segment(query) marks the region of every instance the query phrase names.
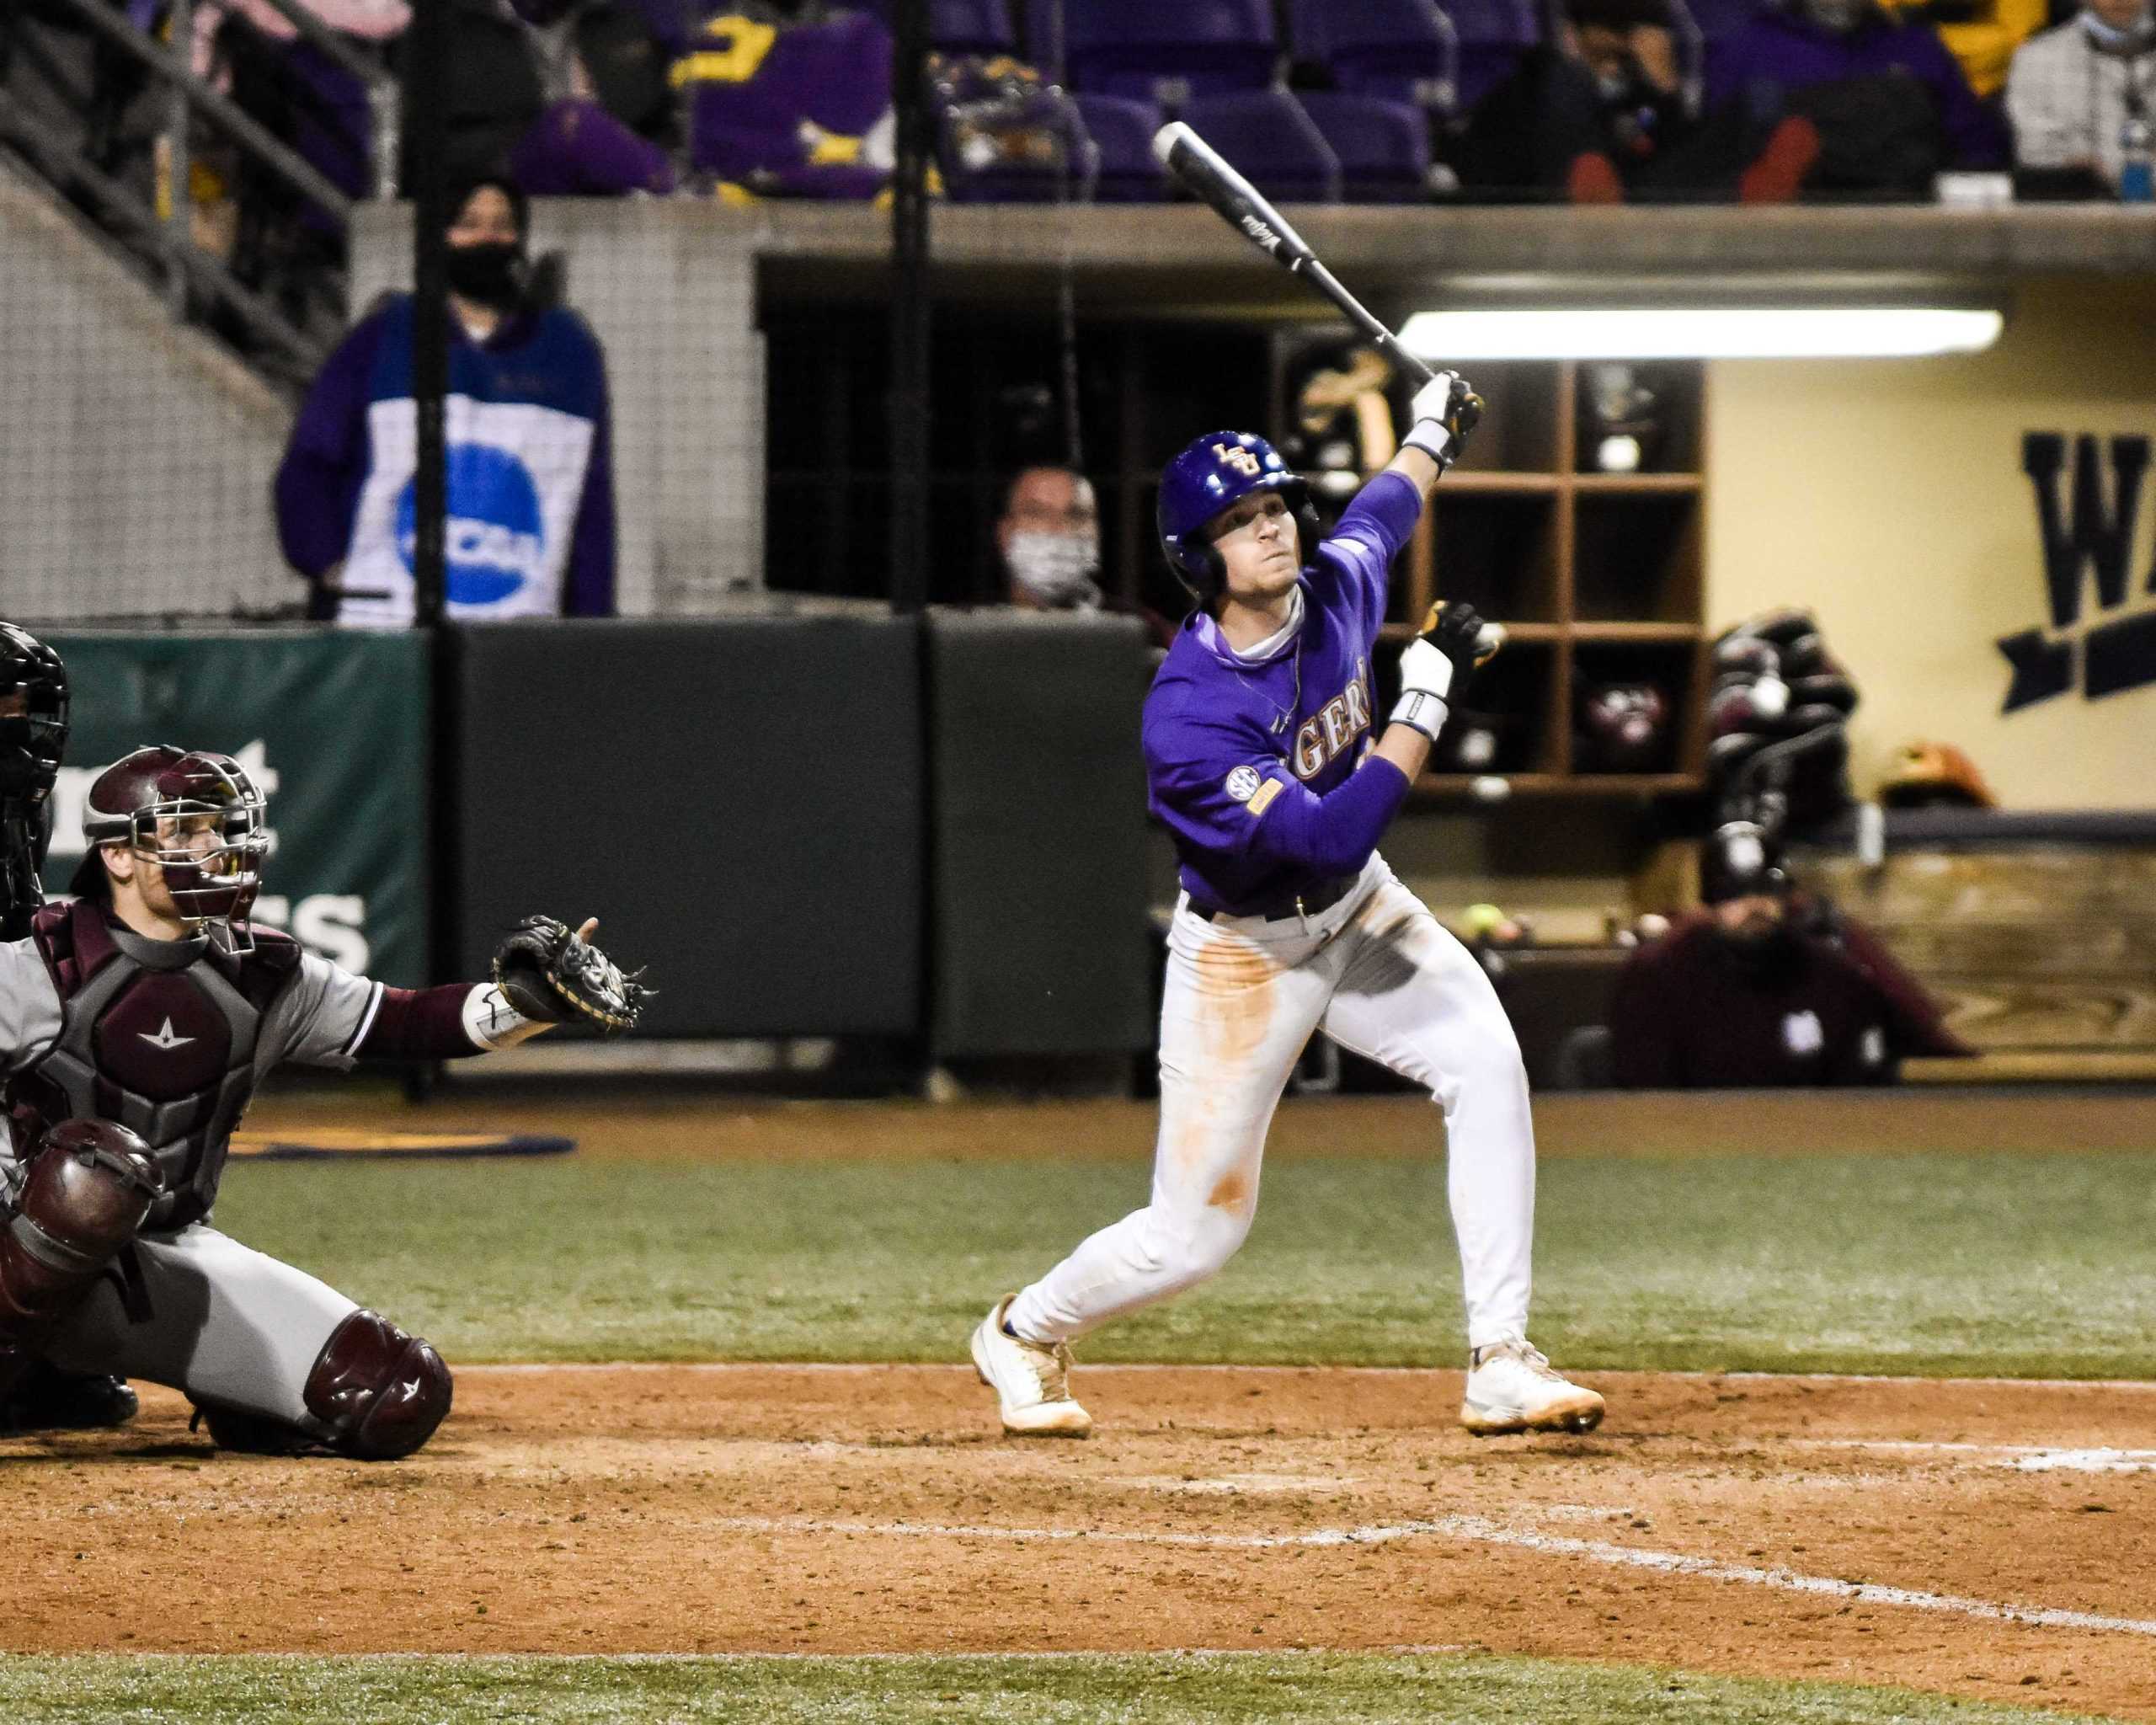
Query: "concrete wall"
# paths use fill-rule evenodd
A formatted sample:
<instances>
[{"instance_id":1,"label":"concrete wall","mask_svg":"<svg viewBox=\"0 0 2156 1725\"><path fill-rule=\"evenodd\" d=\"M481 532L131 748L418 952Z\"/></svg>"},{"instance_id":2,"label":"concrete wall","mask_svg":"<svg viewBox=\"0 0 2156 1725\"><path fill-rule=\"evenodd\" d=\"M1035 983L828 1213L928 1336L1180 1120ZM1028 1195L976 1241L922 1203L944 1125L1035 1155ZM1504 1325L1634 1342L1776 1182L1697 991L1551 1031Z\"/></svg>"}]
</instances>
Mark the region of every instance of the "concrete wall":
<instances>
[{"instance_id":1,"label":"concrete wall","mask_svg":"<svg viewBox=\"0 0 2156 1725\"><path fill-rule=\"evenodd\" d=\"M48 621L165 612L221 616L297 599L302 590L276 554L268 488L288 427L287 410L274 393L202 335L178 325L131 269L29 182L0 169L0 615Z\"/></svg>"},{"instance_id":2,"label":"concrete wall","mask_svg":"<svg viewBox=\"0 0 2156 1725\"><path fill-rule=\"evenodd\" d=\"M1811 606L1863 688L1853 773L1860 791L1875 783L1894 748L1919 737L1954 741L1967 749L2008 808L2124 809L2156 806L2148 740L2156 729L2156 684L2091 700L2075 691L2004 714L2010 670L1995 642L2049 622L2034 488L2021 470L2023 436L2030 431L2156 436L2156 328L2145 284L2058 280L2022 286L2003 339L1988 354L1952 360L1716 364L1710 378L1708 582L1710 621L1722 624L1774 605ZM2156 604L2149 586L2156 498L2143 497L2132 559L2128 612L2147 615ZM2095 622L2093 583L2084 601L2084 628Z\"/></svg>"},{"instance_id":3,"label":"concrete wall","mask_svg":"<svg viewBox=\"0 0 2156 1725\"><path fill-rule=\"evenodd\" d=\"M611 399L619 542L617 591L623 615L695 615L725 608L728 595L762 587L765 399L762 338L755 328L755 259L739 230L700 200L541 200L534 206L533 250L561 250L568 264L568 302L588 319L605 347ZM368 205L355 216L350 307L356 315L383 291L409 287L409 210Z\"/></svg>"}]
</instances>

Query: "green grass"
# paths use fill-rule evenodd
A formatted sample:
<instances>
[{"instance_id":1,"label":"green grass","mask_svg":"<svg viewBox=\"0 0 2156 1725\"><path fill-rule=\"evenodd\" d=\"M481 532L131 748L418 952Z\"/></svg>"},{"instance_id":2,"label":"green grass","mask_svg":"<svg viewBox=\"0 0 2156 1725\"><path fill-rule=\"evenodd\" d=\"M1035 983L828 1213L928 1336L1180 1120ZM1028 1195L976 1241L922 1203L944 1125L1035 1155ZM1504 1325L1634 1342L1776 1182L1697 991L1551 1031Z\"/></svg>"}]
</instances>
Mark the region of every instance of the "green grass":
<instances>
[{"instance_id":1,"label":"green grass","mask_svg":"<svg viewBox=\"0 0 2156 1725\"><path fill-rule=\"evenodd\" d=\"M1129 1162L894 1162L646 1166L549 1162L236 1166L226 1180L218 1225L418 1327L455 1359L959 1359L969 1328L994 1295L1040 1273L1085 1233L1143 1201L1145 1173ZM1534 1332L1567 1365L2156 1377L2156 1153L2049 1156L1934 1153L1790 1159L1553 1160L1542 1168ZM1458 1270L1438 1159L1285 1159L1268 1167L1253 1237L1224 1274L1200 1290L1088 1338L1086 1359L1451 1365L1460 1351Z\"/></svg>"},{"instance_id":2,"label":"green grass","mask_svg":"<svg viewBox=\"0 0 2156 1725\"><path fill-rule=\"evenodd\" d=\"M676 1725L735 1720L822 1725L847 1722L1148 1722L1305 1721L1525 1725L1575 1719L1621 1725L1713 1721L1717 1725L2030 1725L2075 1717L1893 1690L1720 1679L1662 1670L1488 1657L1324 1653L867 1658L28 1658L0 1661L0 1713L17 1725L344 1725L363 1719L373 1725Z\"/></svg>"}]
</instances>

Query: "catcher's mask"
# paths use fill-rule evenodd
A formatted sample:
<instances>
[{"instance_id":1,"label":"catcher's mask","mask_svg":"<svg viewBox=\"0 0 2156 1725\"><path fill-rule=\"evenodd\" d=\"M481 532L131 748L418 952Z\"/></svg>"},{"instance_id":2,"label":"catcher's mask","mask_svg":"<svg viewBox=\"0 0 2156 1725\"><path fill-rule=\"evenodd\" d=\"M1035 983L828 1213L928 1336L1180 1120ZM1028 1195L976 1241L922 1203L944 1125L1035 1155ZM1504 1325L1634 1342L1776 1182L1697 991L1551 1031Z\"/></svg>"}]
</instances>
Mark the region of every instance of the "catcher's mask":
<instances>
[{"instance_id":1,"label":"catcher's mask","mask_svg":"<svg viewBox=\"0 0 2156 1725\"><path fill-rule=\"evenodd\" d=\"M100 852L104 845L124 844L136 857L157 865L182 919L220 934L230 950L244 953L253 947L248 916L259 890L261 864L270 847L265 798L243 766L229 756L152 745L131 752L100 775L90 790L83 826L88 849L73 885L78 895L109 895Z\"/></svg>"}]
</instances>

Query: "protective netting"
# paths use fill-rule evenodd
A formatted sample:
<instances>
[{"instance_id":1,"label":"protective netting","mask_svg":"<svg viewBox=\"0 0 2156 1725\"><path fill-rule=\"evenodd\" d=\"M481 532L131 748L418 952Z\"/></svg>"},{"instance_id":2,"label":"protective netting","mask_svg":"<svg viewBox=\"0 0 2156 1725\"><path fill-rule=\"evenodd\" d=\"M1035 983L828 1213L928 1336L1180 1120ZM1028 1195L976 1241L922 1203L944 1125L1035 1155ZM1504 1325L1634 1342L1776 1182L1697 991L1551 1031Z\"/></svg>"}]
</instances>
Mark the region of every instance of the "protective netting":
<instances>
[{"instance_id":1,"label":"protective netting","mask_svg":"<svg viewBox=\"0 0 2156 1725\"><path fill-rule=\"evenodd\" d=\"M289 417L276 393L200 332L177 324L131 266L42 189L3 163L0 168L0 613L21 622L233 616L295 603L301 594L276 554L268 490Z\"/></svg>"}]
</instances>

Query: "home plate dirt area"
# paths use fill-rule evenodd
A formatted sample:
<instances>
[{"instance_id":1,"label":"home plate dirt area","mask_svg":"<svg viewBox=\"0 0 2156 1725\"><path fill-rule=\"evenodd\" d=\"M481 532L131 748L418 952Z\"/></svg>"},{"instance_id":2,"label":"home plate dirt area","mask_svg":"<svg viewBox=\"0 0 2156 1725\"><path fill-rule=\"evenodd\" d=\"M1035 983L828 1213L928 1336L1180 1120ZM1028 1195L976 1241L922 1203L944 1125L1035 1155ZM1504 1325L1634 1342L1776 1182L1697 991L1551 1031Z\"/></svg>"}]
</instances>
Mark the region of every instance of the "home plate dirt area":
<instances>
[{"instance_id":1,"label":"home plate dirt area","mask_svg":"<svg viewBox=\"0 0 2156 1725\"><path fill-rule=\"evenodd\" d=\"M955 1651L1444 1647L1660 1664L1732 1674L1870 1681L2156 1720L2156 1386L1582 1373L1610 1397L1609 1420L1592 1437L1472 1439L1455 1427L1458 1373L1331 1369L1082 1367L1074 1384L1102 1425L1091 1442L1003 1440L970 1370L937 1366L467 1366L450 1423L421 1455L387 1466L219 1456L187 1430L184 1402L154 1390L130 1430L0 1443L13 1651Z\"/></svg>"}]
</instances>

